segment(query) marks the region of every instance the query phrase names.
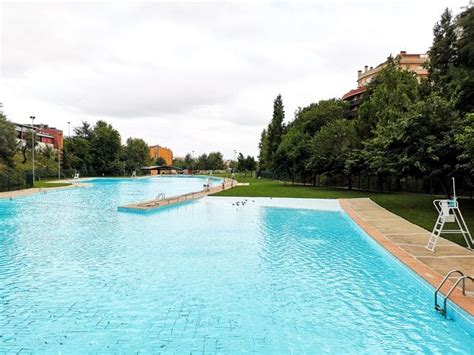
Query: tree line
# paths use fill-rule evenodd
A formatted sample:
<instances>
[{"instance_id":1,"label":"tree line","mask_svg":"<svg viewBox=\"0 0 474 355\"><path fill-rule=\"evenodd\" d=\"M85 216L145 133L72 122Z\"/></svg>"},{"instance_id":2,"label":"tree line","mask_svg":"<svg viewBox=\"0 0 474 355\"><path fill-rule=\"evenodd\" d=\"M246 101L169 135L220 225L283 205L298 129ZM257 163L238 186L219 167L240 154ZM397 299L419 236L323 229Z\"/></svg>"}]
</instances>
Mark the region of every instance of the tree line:
<instances>
[{"instance_id":1,"label":"tree line","mask_svg":"<svg viewBox=\"0 0 474 355\"><path fill-rule=\"evenodd\" d=\"M120 133L110 124L100 119L93 125L85 121L78 127L73 128L73 135L64 139L61 161L62 170L68 172L77 171L86 176L119 176L130 175L133 171L140 172L141 167L152 165L166 165L165 161L161 156L155 159L150 156L150 149L147 143L141 138L128 138L123 146ZM0 113L0 163L22 171L31 169L31 161L33 141L32 136L27 134L23 143L17 142L14 124L8 120L4 115ZM177 158L173 161L173 165L183 169L198 170L222 170L227 167L221 152L215 151L208 154L204 153L195 158L189 153L183 158ZM47 147L39 150L35 140L36 162L36 168L45 171L50 171L50 176L57 176L58 156L54 149ZM248 155L246 159L240 153L236 162L231 162L231 166L243 170L254 170L256 165L255 159Z\"/></svg>"},{"instance_id":2,"label":"tree line","mask_svg":"<svg viewBox=\"0 0 474 355\"><path fill-rule=\"evenodd\" d=\"M337 99L323 100L298 109L293 120L286 124L282 97L278 94L273 104L273 116L266 129L262 132L259 145L259 169L270 171L273 175L294 181L311 179L315 183L316 176L345 176L351 189L352 175L365 174L376 176L380 184L389 177L399 182L406 177L439 179L447 192L448 177L457 176L473 184L474 166L474 47L474 9L471 5L455 18L447 8L433 29L433 42L428 54L428 77L420 80L413 72L401 68L396 58L389 57L384 67L367 86L355 118L349 118L347 102Z\"/></svg>"}]
</instances>

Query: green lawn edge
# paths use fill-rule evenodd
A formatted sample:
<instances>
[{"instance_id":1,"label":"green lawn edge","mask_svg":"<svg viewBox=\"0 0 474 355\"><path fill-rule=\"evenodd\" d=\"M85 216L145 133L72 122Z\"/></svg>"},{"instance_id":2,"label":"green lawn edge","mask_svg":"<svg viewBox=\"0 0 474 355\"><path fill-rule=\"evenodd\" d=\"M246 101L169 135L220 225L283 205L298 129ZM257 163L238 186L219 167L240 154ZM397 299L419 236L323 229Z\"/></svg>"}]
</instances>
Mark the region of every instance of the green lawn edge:
<instances>
[{"instance_id":1,"label":"green lawn edge","mask_svg":"<svg viewBox=\"0 0 474 355\"><path fill-rule=\"evenodd\" d=\"M237 174L236 179L240 182L250 184L247 186L238 186L231 189L214 194L213 196L256 197L308 198L333 199L348 198L361 198L365 197L369 198L382 207L419 226L431 232L437 217L437 213L433 205L432 201L443 197L422 194L406 193L385 193L351 190L346 190L328 187L318 187L298 185L294 185L273 180L263 179L255 179L249 174ZM474 231L474 200L460 198L459 202L461 210L470 231ZM455 235L450 234L442 236L463 246L466 246L462 235Z\"/></svg>"}]
</instances>

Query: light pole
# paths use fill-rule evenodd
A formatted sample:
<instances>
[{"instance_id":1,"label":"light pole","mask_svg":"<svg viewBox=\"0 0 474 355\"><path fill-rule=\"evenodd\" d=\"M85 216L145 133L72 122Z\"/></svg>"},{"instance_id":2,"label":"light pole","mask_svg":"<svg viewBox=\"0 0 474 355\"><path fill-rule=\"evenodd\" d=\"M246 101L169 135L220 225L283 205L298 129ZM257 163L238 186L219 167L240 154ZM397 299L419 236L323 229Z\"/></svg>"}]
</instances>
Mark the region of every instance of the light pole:
<instances>
[{"instance_id":1,"label":"light pole","mask_svg":"<svg viewBox=\"0 0 474 355\"><path fill-rule=\"evenodd\" d=\"M35 178L35 159L34 161L35 153L35 137L34 122L35 116L30 116L31 121L32 137L32 168L33 184L34 186Z\"/></svg>"},{"instance_id":2,"label":"light pole","mask_svg":"<svg viewBox=\"0 0 474 355\"><path fill-rule=\"evenodd\" d=\"M68 121L68 137L70 137L70 123L72 122Z\"/></svg>"},{"instance_id":3,"label":"light pole","mask_svg":"<svg viewBox=\"0 0 474 355\"><path fill-rule=\"evenodd\" d=\"M58 178L60 181L61 177L61 150L59 142L58 143L57 153L58 155Z\"/></svg>"},{"instance_id":4,"label":"light pole","mask_svg":"<svg viewBox=\"0 0 474 355\"><path fill-rule=\"evenodd\" d=\"M234 154L233 166L232 173L235 173L237 161L236 163L236 156L237 152L234 148L233 152Z\"/></svg>"}]
</instances>

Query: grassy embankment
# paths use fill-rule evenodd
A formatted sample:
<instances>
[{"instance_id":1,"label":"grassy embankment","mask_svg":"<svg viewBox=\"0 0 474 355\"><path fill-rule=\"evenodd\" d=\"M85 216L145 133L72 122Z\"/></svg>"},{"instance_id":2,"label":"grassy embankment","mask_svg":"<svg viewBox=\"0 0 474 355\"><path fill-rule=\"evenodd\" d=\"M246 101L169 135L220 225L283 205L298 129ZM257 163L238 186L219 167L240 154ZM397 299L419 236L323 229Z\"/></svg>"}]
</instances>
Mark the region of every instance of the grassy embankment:
<instances>
[{"instance_id":1,"label":"grassy embankment","mask_svg":"<svg viewBox=\"0 0 474 355\"><path fill-rule=\"evenodd\" d=\"M218 193L216 196L232 196L306 198L327 198L331 199L346 198L355 198L368 197L381 206L394 213L430 231L432 229L437 217L437 213L432 203L433 199L446 198L421 194L403 193L382 193L362 191L351 191L326 187L317 187L286 184L278 181L263 179L254 179L249 175L245 176L240 174L235 178L240 182L251 184L248 186L239 186L229 190ZM461 210L471 232L474 232L474 200L459 199ZM465 245L462 235L446 235L445 237L461 245Z\"/></svg>"}]
</instances>

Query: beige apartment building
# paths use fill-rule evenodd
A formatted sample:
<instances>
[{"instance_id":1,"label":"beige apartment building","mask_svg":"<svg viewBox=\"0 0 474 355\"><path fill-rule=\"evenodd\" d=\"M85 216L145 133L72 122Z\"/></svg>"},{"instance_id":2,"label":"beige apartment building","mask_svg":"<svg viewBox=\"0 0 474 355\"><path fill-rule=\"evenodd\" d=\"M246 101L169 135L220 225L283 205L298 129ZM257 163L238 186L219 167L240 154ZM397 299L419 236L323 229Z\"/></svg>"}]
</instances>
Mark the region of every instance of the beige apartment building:
<instances>
[{"instance_id":1,"label":"beige apartment building","mask_svg":"<svg viewBox=\"0 0 474 355\"><path fill-rule=\"evenodd\" d=\"M342 100L343 100L349 103L349 108L348 117L351 118L355 117L363 94L366 90L366 87L375 76L379 73L381 69L387 65L387 61L386 61L374 67L370 67L366 65L363 70L359 70L357 74L357 88L351 90L342 96ZM425 63L427 62L428 58L427 54L409 54L405 51L401 51L394 59L399 60L399 64L401 68L412 71L416 74L419 79L427 77L428 73L427 69L425 67Z\"/></svg>"},{"instance_id":2,"label":"beige apartment building","mask_svg":"<svg viewBox=\"0 0 474 355\"><path fill-rule=\"evenodd\" d=\"M427 77L428 73L427 69L424 66L428 59L427 54L409 54L404 51L400 51L400 53L394 58L400 61L400 66L401 68L415 72L419 78ZM365 86L370 82L387 63L386 61L375 67L370 67L370 68L366 65L363 70L358 71L357 79L358 87Z\"/></svg>"}]
</instances>

